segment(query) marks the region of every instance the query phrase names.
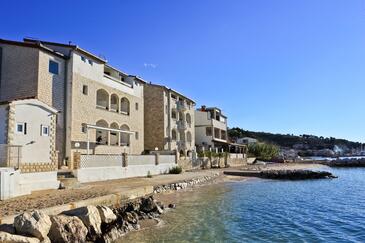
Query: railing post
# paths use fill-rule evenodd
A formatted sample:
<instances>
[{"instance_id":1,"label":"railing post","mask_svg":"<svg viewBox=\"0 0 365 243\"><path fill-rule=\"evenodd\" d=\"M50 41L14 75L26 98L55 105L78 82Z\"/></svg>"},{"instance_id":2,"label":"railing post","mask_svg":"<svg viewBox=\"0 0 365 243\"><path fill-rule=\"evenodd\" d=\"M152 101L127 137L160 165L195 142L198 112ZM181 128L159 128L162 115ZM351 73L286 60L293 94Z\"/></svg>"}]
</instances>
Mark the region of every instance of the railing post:
<instances>
[{"instance_id":1,"label":"railing post","mask_svg":"<svg viewBox=\"0 0 365 243\"><path fill-rule=\"evenodd\" d=\"M122 165L123 167L127 167L128 165L128 154L127 153L123 153L122 156Z\"/></svg>"},{"instance_id":2,"label":"railing post","mask_svg":"<svg viewBox=\"0 0 365 243\"><path fill-rule=\"evenodd\" d=\"M178 150L175 150L175 164L178 164L179 156L179 154Z\"/></svg>"},{"instance_id":3,"label":"railing post","mask_svg":"<svg viewBox=\"0 0 365 243\"><path fill-rule=\"evenodd\" d=\"M159 162L160 158L159 154L157 151L155 154L155 164L156 166L159 165L159 164L160 160Z\"/></svg>"}]
</instances>

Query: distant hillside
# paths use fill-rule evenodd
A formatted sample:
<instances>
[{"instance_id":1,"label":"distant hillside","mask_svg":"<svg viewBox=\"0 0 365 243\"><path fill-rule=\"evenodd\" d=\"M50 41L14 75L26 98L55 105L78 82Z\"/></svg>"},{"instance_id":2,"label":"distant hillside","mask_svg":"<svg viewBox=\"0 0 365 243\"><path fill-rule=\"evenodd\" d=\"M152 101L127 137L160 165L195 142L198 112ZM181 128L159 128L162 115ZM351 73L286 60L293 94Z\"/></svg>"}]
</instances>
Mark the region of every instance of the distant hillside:
<instances>
[{"instance_id":1,"label":"distant hillside","mask_svg":"<svg viewBox=\"0 0 365 243\"><path fill-rule=\"evenodd\" d=\"M299 136L287 134L288 135L280 134L276 134L264 132L256 132L245 130L236 127L229 129L228 133L231 139L235 140L235 139L243 137L251 137L257 139L258 141L277 145L283 148L307 149L316 150L328 149L335 150L338 148L342 150L347 150L358 149L361 147L361 143L350 141L343 139L338 139L331 137L328 138L320 136L308 135L304 134Z\"/></svg>"}]
</instances>

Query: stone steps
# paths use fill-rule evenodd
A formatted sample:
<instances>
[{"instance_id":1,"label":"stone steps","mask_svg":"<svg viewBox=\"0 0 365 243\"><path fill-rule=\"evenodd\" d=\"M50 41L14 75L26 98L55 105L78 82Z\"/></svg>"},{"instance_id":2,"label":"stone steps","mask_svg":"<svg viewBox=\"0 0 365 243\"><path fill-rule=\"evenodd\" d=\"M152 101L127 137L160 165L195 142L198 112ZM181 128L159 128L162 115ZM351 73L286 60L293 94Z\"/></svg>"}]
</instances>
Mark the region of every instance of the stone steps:
<instances>
[{"instance_id":1,"label":"stone steps","mask_svg":"<svg viewBox=\"0 0 365 243\"><path fill-rule=\"evenodd\" d=\"M81 185L80 184L77 179L73 174L72 171L66 170L62 171L58 171L57 173L57 177L60 182L60 183L63 187L68 189L77 188Z\"/></svg>"}]
</instances>

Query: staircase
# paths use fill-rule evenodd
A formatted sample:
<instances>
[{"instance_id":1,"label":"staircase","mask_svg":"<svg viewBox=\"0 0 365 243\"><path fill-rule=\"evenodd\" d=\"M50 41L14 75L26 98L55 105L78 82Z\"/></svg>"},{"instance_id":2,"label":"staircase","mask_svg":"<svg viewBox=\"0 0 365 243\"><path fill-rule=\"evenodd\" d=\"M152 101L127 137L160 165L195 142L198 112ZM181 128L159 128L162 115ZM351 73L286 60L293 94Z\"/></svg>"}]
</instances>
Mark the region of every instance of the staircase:
<instances>
[{"instance_id":1,"label":"staircase","mask_svg":"<svg viewBox=\"0 0 365 243\"><path fill-rule=\"evenodd\" d=\"M63 184L66 189L78 188L80 184L75 176L74 176L72 171L70 170L59 170L57 173L57 179Z\"/></svg>"}]
</instances>

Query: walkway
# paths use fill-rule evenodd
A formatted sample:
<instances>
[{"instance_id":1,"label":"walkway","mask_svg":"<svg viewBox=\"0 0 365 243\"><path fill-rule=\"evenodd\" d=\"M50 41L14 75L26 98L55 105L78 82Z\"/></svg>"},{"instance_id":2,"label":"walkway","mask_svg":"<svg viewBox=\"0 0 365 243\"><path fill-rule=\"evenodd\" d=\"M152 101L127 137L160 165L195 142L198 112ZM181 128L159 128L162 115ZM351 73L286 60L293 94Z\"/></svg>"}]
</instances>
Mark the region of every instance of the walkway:
<instances>
[{"instance_id":1,"label":"walkway","mask_svg":"<svg viewBox=\"0 0 365 243\"><path fill-rule=\"evenodd\" d=\"M0 218L10 215L18 214L27 211L38 209L47 208L93 198L115 193L126 193L133 190L149 186L154 186L172 183L201 177L214 174L222 170L215 169L213 170L201 170L193 172L186 172L182 174L174 175L169 174L154 176L151 178L133 178L114 180L99 182L81 184L79 188L75 189L53 190L47 190L35 192L30 195L18 197L3 201L0 201Z\"/></svg>"}]
</instances>

